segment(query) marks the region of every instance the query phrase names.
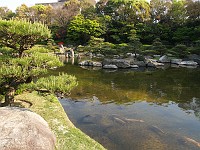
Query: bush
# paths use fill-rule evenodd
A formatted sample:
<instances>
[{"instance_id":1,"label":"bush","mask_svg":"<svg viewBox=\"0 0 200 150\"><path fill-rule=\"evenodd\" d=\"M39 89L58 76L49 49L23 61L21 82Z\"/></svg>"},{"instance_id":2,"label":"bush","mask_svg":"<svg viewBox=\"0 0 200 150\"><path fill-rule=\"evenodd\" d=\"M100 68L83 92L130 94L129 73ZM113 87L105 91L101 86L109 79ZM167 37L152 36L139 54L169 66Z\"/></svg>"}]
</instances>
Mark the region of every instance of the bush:
<instances>
[{"instance_id":1,"label":"bush","mask_svg":"<svg viewBox=\"0 0 200 150\"><path fill-rule=\"evenodd\" d=\"M189 53L187 46L183 44L179 44L175 46L175 47L171 49L177 57L183 58L187 56Z\"/></svg>"},{"instance_id":2,"label":"bush","mask_svg":"<svg viewBox=\"0 0 200 150\"><path fill-rule=\"evenodd\" d=\"M144 55L152 55L150 56L155 55L159 54L159 52L155 50L145 50L141 53Z\"/></svg>"},{"instance_id":3,"label":"bush","mask_svg":"<svg viewBox=\"0 0 200 150\"><path fill-rule=\"evenodd\" d=\"M52 52L54 51L49 49L45 46L41 45L35 45L35 46L30 49L31 50L26 51L26 53L34 53L32 52L46 53Z\"/></svg>"},{"instance_id":4,"label":"bush","mask_svg":"<svg viewBox=\"0 0 200 150\"><path fill-rule=\"evenodd\" d=\"M25 50L29 50L32 47L38 42L44 40L45 40L51 37L51 33L47 26L43 24L39 23L32 23L26 20L4 20L0 19L0 44L15 49L18 53L19 57L22 57L22 55Z\"/></svg>"}]
</instances>

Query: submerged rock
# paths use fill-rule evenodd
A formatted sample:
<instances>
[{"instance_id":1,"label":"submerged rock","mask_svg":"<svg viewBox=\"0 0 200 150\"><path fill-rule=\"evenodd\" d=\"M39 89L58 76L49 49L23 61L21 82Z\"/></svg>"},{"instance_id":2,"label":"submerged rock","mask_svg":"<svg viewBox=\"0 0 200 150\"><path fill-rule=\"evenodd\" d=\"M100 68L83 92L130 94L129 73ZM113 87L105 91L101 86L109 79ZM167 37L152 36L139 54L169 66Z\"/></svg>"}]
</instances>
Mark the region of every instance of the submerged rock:
<instances>
[{"instance_id":1,"label":"submerged rock","mask_svg":"<svg viewBox=\"0 0 200 150\"><path fill-rule=\"evenodd\" d=\"M0 121L1 119L0 126L0 149L3 150L54 150L55 146L56 139L54 135L51 131L47 123L42 117L37 114L26 109L20 108L13 108L8 107L4 108L0 108Z\"/></svg>"}]
</instances>

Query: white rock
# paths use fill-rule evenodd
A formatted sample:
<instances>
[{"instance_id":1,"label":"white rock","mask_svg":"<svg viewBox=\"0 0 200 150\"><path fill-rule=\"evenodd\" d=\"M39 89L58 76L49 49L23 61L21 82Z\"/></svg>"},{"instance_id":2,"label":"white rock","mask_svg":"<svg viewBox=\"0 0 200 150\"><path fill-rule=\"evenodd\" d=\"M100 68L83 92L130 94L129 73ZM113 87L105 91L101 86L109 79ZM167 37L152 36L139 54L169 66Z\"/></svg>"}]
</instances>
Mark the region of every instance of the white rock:
<instances>
[{"instance_id":1,"label":"white rock","mask_svg":"<svg viewBox=\"0 0 200 150\"><path fill-rule=\"evenodd\" d=\"M131 68L139 68L139 66L137 65L131 65Z\"/></svg>"},{"instance_id":2,"label":"white rock","mask_svg":"<svg viewBox=\"0 0 200 150\"><path fill-rule=\"evenodd\" d=\"M182 60L183 59L171 59L171 63L174 64L180 64Z\"/></svg>"},{"instance_id":3,"label":"white rock","mask_svg":"<svg viewBox=\"0 0 200 150\"><path fill-rule=\"evenodd\" d=\"M104 65L103 68L106 69L116 69L119 68L115 65Z\"/></svg>"},{"instance_id":4,"label":"white rock","mask_svg":"<svg viewBox=\"0 0 200 150\"><path fill-rule=\"evenodd\" d=\"M199 64L198 63L193 61L183 61L179 63L181 64L180 65L195 66Z\"/></svg>"},{"instance_id":5,"label":"white rock","mask_svg":"<svg viewBox=\"0 0 200 150\"><path fill-rule=\"evenodd\" d=\"M102 63L100 62L92 62L92 66L95 67L102 67Z\"/></svg>"}]
</instances>

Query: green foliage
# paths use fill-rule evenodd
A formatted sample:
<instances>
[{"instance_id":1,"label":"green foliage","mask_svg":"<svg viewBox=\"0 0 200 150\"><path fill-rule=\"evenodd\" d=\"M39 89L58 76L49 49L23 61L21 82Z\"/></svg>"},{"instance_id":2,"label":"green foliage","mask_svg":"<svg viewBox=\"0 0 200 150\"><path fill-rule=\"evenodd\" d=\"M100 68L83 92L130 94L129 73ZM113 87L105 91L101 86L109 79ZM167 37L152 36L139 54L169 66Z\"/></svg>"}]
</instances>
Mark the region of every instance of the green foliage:
<instances>
[{"instance_id":1,"label":"green foliage","mask_svg":"<svg viewBox=\"0 0 200 150\"><path fill-rule=\"evenodd\" d=\"M0 18L0 44L4 45L18 51L20 58L25 50L31 49L30 48L35 45L36 42L49 38L50 38L51 34L49 29L48 29L46 25L39 23L32 23L28 21L24 20L8 20L10 21L2 20Z\"/></svg>"},{"instance_id":2,"label":"green foliage","mask_svg":"<svg viewBox=\"0 0 200 150\"><path fill-rule=\"evenodd\" d=\"M71 90L73 88L78 84L75 77L73 76L62 73L58 76L51 76L39 78L35 83L33 82L32 82L29 84L25 84L21 85L20 89L33 90L39 90L37 91L45 90L51 93L61 93L67 95Z\"/></svg>"},{"instance_id":3,"label":"green foliage","mask_svg":"<svg viewBox=\"0 0 200 150\"><path fill-rule=\"evenodd\" d=\"M52 49L49 48L49 46L46 46L46 47L42 45L36 45L34 46L29 50L25 52L29 54L37 52L40 53L44 53L53 52ZM53 46L52 45L52 47L53 47Z\"/></svg>"},{"instance_id":4,"label":"green foliage","mask_svg":"<svg viewBox=\"0 0 200 150\"><path fill-rule=\"evenodd\" d=\"M136 34L136 30L131 30L130 33L129 38L128 36L129 42L130 52L134 52L136 54L137 53L141 53L142 47L142 43L141 43L139 38L137 38Z\"/></svg>"},{"instance_id":5,"label":"green foliage","mask_svg":"<svg viewBox=\"0 0 200 150\"><path fill-rule=\"evenodd\" d=\"M150 55L150 56L154 55L159 54L156 50L154 50L148 49L150 50L146 50L141 53L144 55Z\"/></svg>"},{"instance_id":6,"label":"green foliage","mask_svg":"<svg viewBox=\"0 0 200 150\"><path fill-rule=\"evenodd\" d=\"M0 72L0 94L4 94L5 96L5 104L4 102L2 106L11 104L14 99L13 98L15 92L17 89L17 93L22 93L20 92L24 91L18 88L20 85L30 83L33 79L34 78L47 73L47 69L55 67L62 66L63 65L56 56L44 53L33 52L29 57L15 58L11 58L3 60L3 61L0 65L1 65Z\"/></svg>"},{"instance_id":7,"label":"green foliage","mask_svg":"<svg viewBox=\"0 0 200 150\"><path fill-rule=\"evenodd\" d=\"M58 100L57 97L56 98L54 94L49 94L45 96L46 100L52 102L56 102Z\"/></svg>"},{"instance_id":8,"label":"green foliage","mask_svg":"<svg viewBox=\"0 0 200 150\"><path fill-rule=\"evenodd\" d=\"M102 45L101 52L102 54L107 55L117 55L118 54L115 44L113 44L108 42L104 42Z\"/></svg>"},{"instance_id":9,"label":"green foliage","mask_svg":"<svg viewBox=\"0 0 200 150\"><path fill-rule=\"evenodd\" d=\"M173 52L175 52L176 56L181 57L179 58L183 58L188 54L189 54L187 46L182 44L179 44L177 45L173 48L172 49Z\"/></svg>"},{"instance_id":10,"label":"green foliage","mask_svg":"<svg viewBox=\"0 0 200 150\"><path fill-rule=\"evenodd\" d=\"M7 47L0 47L0 53L4 54L3 55L2 57L4 58L6 56L11 56L14 52L15 54L15 50L12 49ZM0 57L1 59L1 55Z\"/></svg>"},{"instance_id":11,"label":"green foliage","mask_svg":"<svg viewBox=\"0 0 200 150\"><path fill-rule=\"evenodd\" d=\"M167 51L166 46L165 48L165 44L164 46L159 38L156 38L153 43L152 46L152 50L157 51L155 52L161 55L164 55Z\"/></svg>"},{"instance_id":12,"label":"green foliage","mask_svg":"<svg viewBox=\"0 0 200 150\"><path fill-rule=\"evenodd\" d=\"M3 19L8 20L15 16L15 13L14 13L6 7L0 7L0 18Z\"/></svg>"},{"instance_id":13,"label":"green foliage","mask_svg":"<svg viewBox=\"0 0 200 150\"><path fill-rule=\"evenodd\" d=\"M103 35L103 30L101 28L100 24L95 20L86 19L81 15L79 15L75 17L70 23L67 30L67 37L71 40L78 44L82 44L87 43L91 36L99 37L102 33Z\"/></svg>"},{"instance_id":14,"label":"green foliage","mask_svg":"<svg viewBox=\"0 0 200 150\"><path fill-rule=\"evenodd\" d=\"M126 43L122 43L120 44L116 44L115 46L117 50L117 53L120 54L125 54L129 52L130 52L129 49L129 45Z\"/></svg>"},{"instance_id":15,"label":"green foliage","mask_svg":"<svg viewBox=\"0 0 200 150\"><path fill-rule=\"evenodd\" d=\"M18 58L12 58L8 60L10 61L3 62L1 67L0 70L0 78L7 80L13 80L13 82L20 82L18 81L24 82L26 81L28 77L35 77L40 75L46 73L48 68L57 67L57 66L61 66L62 64L57 57L54 56L49 54L44 54L35 52L28 57Z\"/></svg>"}]
</instances>

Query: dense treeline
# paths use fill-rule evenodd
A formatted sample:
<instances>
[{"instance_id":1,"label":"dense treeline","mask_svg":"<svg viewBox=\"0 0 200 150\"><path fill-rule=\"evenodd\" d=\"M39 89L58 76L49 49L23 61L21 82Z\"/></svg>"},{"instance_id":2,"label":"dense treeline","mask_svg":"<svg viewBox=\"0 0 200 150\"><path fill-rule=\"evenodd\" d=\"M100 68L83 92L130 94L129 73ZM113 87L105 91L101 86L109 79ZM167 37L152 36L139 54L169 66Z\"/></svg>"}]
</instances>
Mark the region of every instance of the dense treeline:
<instances>
[{"instance_id":1,"label":"dense treeline","mask_svg":"<svg viewBox=\"0 0 200 150\"><path fill-rule=\"evenodd\" d=\"M52 31L54 40L59 41L64 41L64 43L75 46L82 45L86 46L85 49L91 49L99 51L106 54L109 53L118 53L122 51L142 52L145 54L163 54L168 53L175 54L181 57L189 53L200 54L200 1L184 0L152 0L148 2L145 0L101 0L94 6L90 3L86 1L68 0L62 8L54 8L50 6L36 5L28 8L26 5L22 5L16 9L16 13L13 14L5 8L0 8L0 16L5 19L8 19L12 17L19 18L26 18L32 21L40 21L46 23Z\"/></svg>"}]
</instances>

